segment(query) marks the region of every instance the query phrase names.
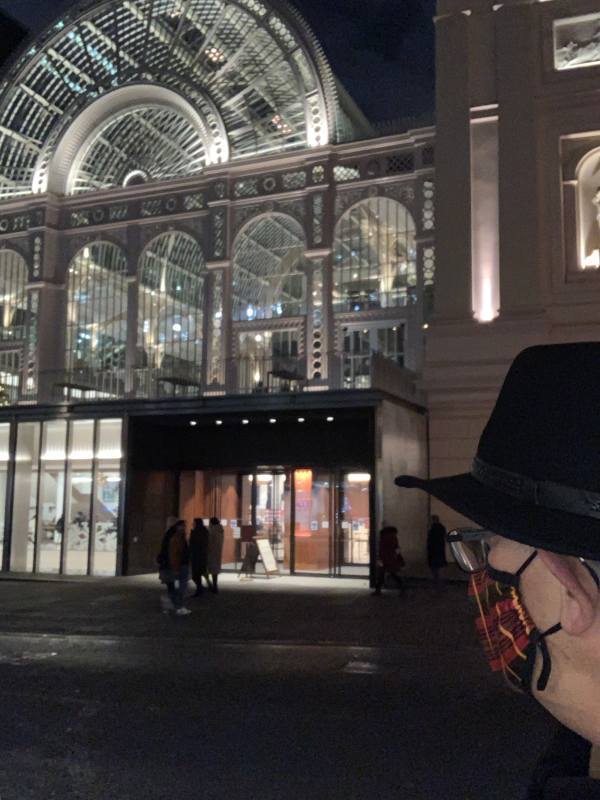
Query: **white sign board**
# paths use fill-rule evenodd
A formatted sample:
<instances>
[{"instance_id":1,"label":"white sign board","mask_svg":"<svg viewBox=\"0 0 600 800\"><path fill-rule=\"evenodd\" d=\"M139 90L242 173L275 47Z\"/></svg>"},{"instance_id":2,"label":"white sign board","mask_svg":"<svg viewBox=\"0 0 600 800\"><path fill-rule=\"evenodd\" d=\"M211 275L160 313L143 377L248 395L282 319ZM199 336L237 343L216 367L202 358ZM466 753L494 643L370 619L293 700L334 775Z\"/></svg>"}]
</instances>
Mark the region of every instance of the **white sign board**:
<instances>
[{"instance_id":1,"label":"white sign board","mask_svg":"<svg viewBox=\"0 0 600 800\"><path fill-rule=\"evenodd\" d=\"M265 571L268 575L275 574L279 574L279 568L270 543L267 537L256 537L256 542L262 561Z\"/></svg>"}]
</instances>

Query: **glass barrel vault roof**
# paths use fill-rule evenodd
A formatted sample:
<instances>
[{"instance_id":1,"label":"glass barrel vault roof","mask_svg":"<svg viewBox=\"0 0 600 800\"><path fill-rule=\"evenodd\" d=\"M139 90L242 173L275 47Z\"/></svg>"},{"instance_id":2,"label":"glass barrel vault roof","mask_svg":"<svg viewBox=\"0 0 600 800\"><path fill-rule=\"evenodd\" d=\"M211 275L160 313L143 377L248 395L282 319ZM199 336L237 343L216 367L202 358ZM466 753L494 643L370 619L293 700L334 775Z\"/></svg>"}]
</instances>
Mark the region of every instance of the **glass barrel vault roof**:
<instances>
[{"instance_id":1,"label":"glass barrel vault roof","mask_svg":"<svg viewBox=\"0 0 600 800\"><path fill-rule=\"evenodd\" d=\"M334 78L318 43L306 24L284 0L129 0L88 1L79 4L49 28L16 60L0 86L0 200L51 189L56 147L67 138L85 109L89 120L93 104L101 99L104 116L99 115L95 131L86 131L85 153L68 153L80 172L64 183L64 192L80 192L122 184L128 174L136 170L153 180L200 171L203 166L236 158L325 144L336 138L337 98ZM129 115L121 107L110 117L110 100L121 88L143 86L144 102ZM163 95L159 103L152 103L152 86L177 96L192 109L191 116L169 106ZM190 129L190 116L202 120L195 130ZM172 147L165 153L165 137L172 139Z\"/></svg>"}]
</instances>

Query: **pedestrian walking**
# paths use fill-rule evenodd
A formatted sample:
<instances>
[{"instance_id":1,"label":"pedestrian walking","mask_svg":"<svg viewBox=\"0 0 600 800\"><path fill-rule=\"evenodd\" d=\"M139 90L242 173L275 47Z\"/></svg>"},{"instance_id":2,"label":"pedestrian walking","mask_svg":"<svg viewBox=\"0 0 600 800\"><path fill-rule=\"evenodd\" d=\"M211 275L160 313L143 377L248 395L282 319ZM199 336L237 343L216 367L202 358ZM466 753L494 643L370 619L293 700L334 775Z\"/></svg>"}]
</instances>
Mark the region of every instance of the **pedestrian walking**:
<instances>
[{"instance_id":1,"label":"pedestrian walking","mask_svg":"<svg viewBox=\"0 0 600 800\"><path fill-rule=\"evenodd\" d=\"M457 563L469 576L469 593L477 610L477 629L488 665L511 687L539 702L564 725L536 770L527 800L581 800L600 797L600 782L594 774L595 760L590 758L591 745L600 746L600 464L600 430L597 417L600 406L600 342L589 342L530 347L513 362L479 444L470 472L427 480L413 476L398 476L398 486L423 489L481 527L456 529L447 536Z\"/></svg>"},{"instance_id":2,"label":"pedestrian walking","mask_svg":"<svg viewBox=\"0 0 600 800\"><path fill-rule=\"evenodd\" d=\"M379 543L378 554L375 589L373 593L375 596L381 595L381 590L384 584L386 575L391 575L400 590L404 592L404 584L399 572L405 565L400 549L398 541L398 533L397 528L393 526L385 525L381 530L379 534Z\"/></svg>"},{"instance_id":3,"label":"pedestrian walking","mask_svg":"<svg viewBox=\"0 0 600 800\"><path fill-rule=\"evenodd\" d=\"M203 591L203 578L210 589L210 583L208 575L208 553L209 533L208 529L201 518L194 519L194 526L190 534L189 544L191 565L192 579L196 586L196 597L201 595Z\"/></svg>"},{"instance_id":4,"label":"pedestrian walking","mask_svg":"<svg viewBox=\"0 0 600 800\"><path fill-rule=\"evenodd\" d=\"M209 523L208 553L207 568L212 580L211 590L214 594L218 592L218 578L222 568L222 557L224 541L224 529L217 517L211 517Z\"/></svg>"},{"instance_id":5,"label":"pedestrian walking","mask_svg":"<svg viewBox=\"0 0 600 800\"><path fill-rule=\"evenodd\" d=\"M171 605L171 609L175 609L175 614L179 616L185 616L191 613L184 604L189 574L189 549L186 537L185 524L182 519L166 531L157 559L159 566L159 578L166 586ZM168 611L170 607L166 606L163 610Z\"/></svg>"},{"instance_id":6,"label":"pedestrian walking","mask_svg":"<svg viewBox=\"0 0 600 800\"><path fill-rule=\"evenodd\" d=\"M172 601L169 586L174 580L174 574L169 562L169 547L170 541L176 530L176 518L168 517L166 530L161 541L161 546L156 558L159 570L159 580L167 587L167 596L161 596L161 606L164 614L175 609Z\"/></svg>"},{"instance_id":7,"label":"pedestrian walking","mask_svg":"<svg viewBox=\"0 0 600 800\"><path fill-rule=\"evenodd\" d=\"M434 588L437 590L441 588L440 575L440 570L447 566L445 550L446 536L447 531L437 515L432 515L430 527L428 531L427 542L427 553L428 563L433 579Z\"/></svg>"}]
</instances>

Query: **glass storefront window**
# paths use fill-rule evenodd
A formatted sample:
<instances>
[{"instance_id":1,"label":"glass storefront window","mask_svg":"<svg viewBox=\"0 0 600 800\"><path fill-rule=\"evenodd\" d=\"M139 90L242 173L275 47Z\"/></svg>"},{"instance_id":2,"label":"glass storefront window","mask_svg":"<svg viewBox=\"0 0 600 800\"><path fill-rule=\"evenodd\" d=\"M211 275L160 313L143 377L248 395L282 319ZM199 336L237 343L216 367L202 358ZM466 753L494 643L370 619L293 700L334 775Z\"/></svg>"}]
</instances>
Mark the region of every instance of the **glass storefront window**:
<instances>
[{"instance_id":1,"label":"glass storefront window","mask_svg":"<svg viewBox=\"0 0 600 800\"><path fill-rule=\"evenodd\" d=\"M99 421L97 460L97 468L93 526L94 534L91 569L92 575L115 575L117 566L118 538L118 529L121 495L122 419L108 419Z\"/></svg>"},{"instance_id":2,"label":"glass storefront window","mask_svg":"<svg viewBox=\"0 0 600 800\"><path fill-rule=\"evenodd\" d=\"M377 353L393 361L399 366L405 366L405 324L399 323L392 326L371 325L367 328L351 327L343 328L344 340L343 365L344 387L349 389L356 388L369 388L371 384L371 359L373 354Z\"/></svg>"},{"instance_id":3,"label":"glass storefront window","mask_svg":"<svg viewBox=\"0 0 600 800\"><path fill-rule=\"evenodd\" d=\"M14 572L58 573L72 575L115 575L117 567L118 535L122 466L122 419L71 421L58 420L18 424L17 435L10 568ZM3 530L3 515L2 492L6 498L6 477L8 470L9 425L0 425L0 524Z\"/></svg>"},{"instance_id":4,"label":"glass storefront window","mask_svg":"<svg viewBox=\"0 0 600 800\"><path fill-rule=\"evenodd\" d=\"M9 457L10 423L2 423L0 426L0 554L2 551L2 546L4 541L5 525L5 512Z\"/></svg>"},{"instance_id":5,"label":"glass storefront window","mask_svg":"<svg viewBox=\"0 0 600 800\"><path fill-rule=\"evenodd\" d=\"M41 424L37 422L18 424L15 470L15 479L10 562L10 569L14 572L32 572L34 567L34 553L37 524L39 469Z\"/></svg>"},{"instance_id":6,"label":"glass storefront window","mask_svg":"<svg viewBox=\"0 0 600 800\"><path fill-rule=\"evenodd\" d=\"M288 476L284 473L259 473L256 477L256 504L255 508L256 522L256 536L261 537L266 537L269 541L276 560L282 572L289 572L291 556L290 517L290 488Z\"/></svg>"},{"instance_id":7,"label":"glass storefront window","mask_svg":"<svg viewBox=\"0 0 600 800\"><path fill-rule=\"evenodd\" d=\"M332 530L330 526L331 512L331 483L329 473L310 469L299 469L294 471L295 491L295 572L304 572L329 574L331 566L331 538Z\"/></svg>"},{"instance_id":8,"label":"glass storefront window","mask_svg":"<svg viewBox=\"0 0 600 800\"><path fill-rule=\"evenodd\" d=\"M353 472L344 474L341 486L341 504L340 517L337 540L337 558L340 574L345 575L367 575L370 561L370 492L371 474L364 472Z\"/></svg>"},{"instance_id":9,"label":"glass storefront window","mask_svg":"<svg viewBox=\"0 0 600 800\"><path fill-rule=\"evenodd\" d=\"M292 382L302 381L306 376L306 359L299 356L300 344L300 333L296 330L270 331L266 330L239 334L239 390L249 393L267 391L288 391Z\"/></svg>"},{"instance_id":10,"label":"glass storefront window","mask_svg":"<svg viewBox=\"0 0 600 800\"><path fill-rule=\"evenodd\" d=\"M67 500L65 518L65 557L64 570L65 574L78 575L87 575L93 475L92 471L94 440L94 420L85 420L71 423L71 429L67 479Z\"/></svg>"},{"instance_id":11,"label":"glass storefront window","mask_svg":"<svg viewBox=\"0 0 600 800\"><path fill-rule=\"evenodd\" d=\"M65 478L67 421L54 420L43 424L41 467L41 479L38 510L37 541L37 573L59 573L61 569L61 555L63 538L65 530Z\"/></svg>"}]
</instances>

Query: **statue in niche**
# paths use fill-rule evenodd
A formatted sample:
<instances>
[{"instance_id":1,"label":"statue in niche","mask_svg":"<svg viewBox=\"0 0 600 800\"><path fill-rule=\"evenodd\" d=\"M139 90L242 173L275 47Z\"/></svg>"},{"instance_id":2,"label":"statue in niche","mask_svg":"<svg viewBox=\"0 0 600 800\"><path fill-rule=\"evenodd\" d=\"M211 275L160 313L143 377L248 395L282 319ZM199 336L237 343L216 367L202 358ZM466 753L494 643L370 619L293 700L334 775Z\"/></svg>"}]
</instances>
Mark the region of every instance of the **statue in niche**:
<instances>
[{"instance_id":1,"label":"statue in niche","mask_svg":"<svg viewBox=\"0 0 600 800\"><path fill-rule=\"evenodd\" d=\"M598 223L600 229L600 187L598 187L592 199L592 203L596 208L596 219Z\"/></svg>"}]
</instances>

